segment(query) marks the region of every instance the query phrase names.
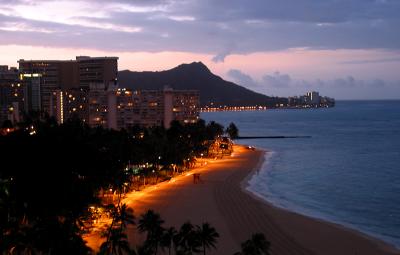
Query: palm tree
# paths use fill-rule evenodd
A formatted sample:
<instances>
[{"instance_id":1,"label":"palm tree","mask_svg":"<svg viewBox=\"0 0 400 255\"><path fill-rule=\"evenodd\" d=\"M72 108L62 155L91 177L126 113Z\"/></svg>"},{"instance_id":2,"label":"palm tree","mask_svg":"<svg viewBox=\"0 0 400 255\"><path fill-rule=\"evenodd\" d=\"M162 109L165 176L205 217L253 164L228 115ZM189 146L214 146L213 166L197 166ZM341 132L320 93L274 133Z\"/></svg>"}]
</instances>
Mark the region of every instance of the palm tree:
<instances>
[{"instance_id":1,"label":"palm tree","mask_svg":"<svg viewBox=\"0 0 400 255\"><path fill-rule=\"evenodd\" d=\"M142 232L147 232L147 235L150 236L159 228L161 227L164 222L161 218L159 214L154 212L153 210L148 210L146 213L142 214L139 220L138 226L139 232L144 233Z\"/></svg>"},{"instance_id":2,"label":"palm tree","mask_svg":"<svg viewBox=\"0 0 400 255\"><path fill-rule=\"evenodd\" d=\"M197 232L196 233L194 226L189 222L185 222L181 227L176 237L175 244L177 252L178 253L187 254L191 254L194 252L196 253L200 251L201 244L200 239Z\"/></svg>"},{"instance_id":3,"label":"palm tree","mask_svg":"<svg viewBox=\"0 0 400 255\"><path fill-rule=\"evenodd\" d=\"M208 139L211 140L215 139L218 136L222 135L224 132L224 128L221 124L214 122L216 121L212 121L208 123L206 127L206 132L208 136Z\"/></svg>"},{"instance_id":4,"label":"palm tree","mask_svg":"<svg viewBox=\"0 0 400 255\"><path fill-rule=\"evenodd\" d=\"M127 240L127 236L125 232L124 232L128 225L129 224L135 225L135 219L132 208L128 208L126 204L115 206L111 204L107 206L111 213L112 217L112 221L107 232L103 234L106 238L106 241L101 245L100 254L122 254L123 251L130 251L129 244Z\"/></svg>"},{"instance_id":5,"label":"palm tree","mask_svg":"<svg viewBox=\"0 0 400 255\"><path fill-rule=\"evenodd\" d=\"M227 127L225 132L228 134L231 139L235 139L238 138L239 134L239 131L235 124L233 123L234 122L230 123L228 127Z\"/></svg>"},{"instance_id":6,"label":"palm tree","mask_svg":"<svg viewBox=\"0 0 400 255\"><path fill-rule=\"evenodd\" d=\"M168 249L168 254L171 255L171 251L174 243L174 240L178 232L177 231L174 227L167 228L164 232L161 243L162 245L162 247L167 247Z\"/></svg>"},{"instance_id":7,"label":"palm tree","mask_svg":"<svg viewBox=\"0 0 400 255\"><path fill-rule=\"evenodd\" d=\"M130 225L135 225L135 217L132 208L128 208L126 204L121 204L123 205L118 206L118 213L115 220L118 222L119 222L121 230L122 230L126 229L127 225L132 224Z\"/></svg>"},{"instance_id":8,"label":"palm tree","mask_svg":"<svg viewBox=\"0 0 400 255\"><path fill-rule=\"evenodd\" d=\"M266 240L265 235L261 233L257 233L252 235L251 239L250 239L246 241L241 244L241 252L235 253L235 255L270 255L269 251L270 247L270 242Z\"/></svg>"},{"instance_id":9,"label":"palm tree","mask_svg":"<svg viewBox=\"0 0 400 255\"><path fill-rule=\"evenodd\" d=\"M156 255L158 250L158 245L163 234L164 230L162 226L164 222L161 218L159 214L154 212L153 210L149 210L144 214L142 214L138 224L138 229L140 233L147 232L147 237L145 245L151 247L149 248L153 250Z\"/></svg>"},{"instance_id":10,"label":"palm tree","mask_svg":"<svg viewBox=\"0 0 400 255\"><path fill-rule=\"evenodd\" d=\"M132 251L129 246L129 243L127 239L127 235L119 228L115 228L111 230L111 233L108 240L106 241L101 245L99 254L104 255L122 255L128 253L128 254L133 252Z\"/></svg>"},{"instance_id":11,"label":"palm tree","mask_svg":"<svg viewBox=\"0 0 400 255\"><path fill-rule=\"evenodd\" d=\"M203 254L205 255L206 253L206 249L216 248L217 238L218 240L219 235L214 227L210 226L210 224L208 223L204 223L200 226L196 226L197 228L197 233L201 243L203 247Z\"/></svg>"},{"instance_id":12,"label":"palm tree","mask_svg":"<svg viewBox=\"0 0 400 255\"><path fill-rule=\"evenodd\" d=\"M262 233L257 233L252 236L252 240L255 245L259 251L263 252L263 253L268 255L269 253L270 245L271 245L269 241L267 241L265 235Z\"/></svg>"}]
</instances>

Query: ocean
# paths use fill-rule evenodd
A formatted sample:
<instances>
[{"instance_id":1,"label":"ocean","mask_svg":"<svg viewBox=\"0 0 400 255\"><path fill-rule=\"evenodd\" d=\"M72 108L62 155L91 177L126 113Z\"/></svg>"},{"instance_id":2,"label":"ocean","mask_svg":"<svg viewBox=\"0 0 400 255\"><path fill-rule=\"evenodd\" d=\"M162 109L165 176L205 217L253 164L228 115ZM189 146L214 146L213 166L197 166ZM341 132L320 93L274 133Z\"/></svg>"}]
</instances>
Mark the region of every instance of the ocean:
<instances>
[{"instance_id":1,"label":"ocean","mask_svg":"<svg viewBox=\"0 0 400 255\"><path fill-rule=\"evenodd\" d=\"M261 111L224 112L202 113L201 117L207 121L214 120L226 126L231 122L236 123L241 136L312 136L310 138L238 140L238 143L253 145L268 151L266 160L260 172L250 179L248 189L260 197L279 207L299 213L339 224L362 232L400 247L400 101L337 101L336 107L327 109L282 109Z\"/></svg>"}]
</instances>

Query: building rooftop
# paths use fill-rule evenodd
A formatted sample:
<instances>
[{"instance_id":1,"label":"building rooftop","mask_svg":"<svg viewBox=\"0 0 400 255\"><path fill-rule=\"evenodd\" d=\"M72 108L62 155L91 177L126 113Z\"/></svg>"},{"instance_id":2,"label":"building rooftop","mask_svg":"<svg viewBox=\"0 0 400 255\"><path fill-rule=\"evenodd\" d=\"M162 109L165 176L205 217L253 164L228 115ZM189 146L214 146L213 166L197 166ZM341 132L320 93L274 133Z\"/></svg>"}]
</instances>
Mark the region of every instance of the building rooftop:
<instances>
[{"instance_id":1,"label":"building rooftop","mask_svg":"<svg viewBox=\"0 0 400 255\"><path fill-rule=\"evenodd\" d=\"M119 58L120 57L112 56L97 57L83 56L76 56L76 60L78 61L85 60L105 60L109 59L114 60L118 60Z\"/></svg>"},{"instance_id":2,"label":"building rooftop","mask_svg":"<svg viewBox=\"0 0 400 255\"><path fill-rule=\"evenodd\" d=\"M69 62L73 62L85 60L108 60L106 59L114 60L118 60L119 58L120 57L112 56L97 57L83 56L76 56L76 58L75 60L71 59L67 60L31 60L33 59L29 60L21 59L17 61L18 63L23 62L43 62L52 63Z\"/></svg>"},{"instance_id":3,"label":"building rooftop","mask_svg":"<svg viewBox=\"0 0 400 255\"><path fill-rule=\"evenodd\" d=\"M18 63L23 62L42 62L53 63L68 62L76 62L76 60L31 60L33 59L29 60L21 59L17 61Z\"/></svg>"}]
</instances>

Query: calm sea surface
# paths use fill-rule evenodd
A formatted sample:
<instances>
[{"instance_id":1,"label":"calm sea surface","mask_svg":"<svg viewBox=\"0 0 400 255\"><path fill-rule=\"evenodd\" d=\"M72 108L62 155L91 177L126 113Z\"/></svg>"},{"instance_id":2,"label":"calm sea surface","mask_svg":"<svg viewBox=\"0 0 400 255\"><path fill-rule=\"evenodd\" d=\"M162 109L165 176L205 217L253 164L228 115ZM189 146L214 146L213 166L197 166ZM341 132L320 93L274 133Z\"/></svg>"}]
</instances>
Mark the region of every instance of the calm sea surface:
<instances>
[{"instance_id":1,"label":"calm sea surface","mask_svg":"<svg viewBox=\"0 0 400 255\"><path fill-rule=\"evenodd\" d=\"M240 143L250 144L271 151L269 159L258 174L251 179L249 189L253 192L278 206L304 214L334 222L356 229L400 247L400 101L339 101L335 108L327 109L295 110L274 110L251 112L230 112L202 113L202 118L208 121L214 120L226 126L232 121L237 125L242 136L306 135L313 137L298 139L272 139L240 140Z\"/></svg>"}]
</instances>

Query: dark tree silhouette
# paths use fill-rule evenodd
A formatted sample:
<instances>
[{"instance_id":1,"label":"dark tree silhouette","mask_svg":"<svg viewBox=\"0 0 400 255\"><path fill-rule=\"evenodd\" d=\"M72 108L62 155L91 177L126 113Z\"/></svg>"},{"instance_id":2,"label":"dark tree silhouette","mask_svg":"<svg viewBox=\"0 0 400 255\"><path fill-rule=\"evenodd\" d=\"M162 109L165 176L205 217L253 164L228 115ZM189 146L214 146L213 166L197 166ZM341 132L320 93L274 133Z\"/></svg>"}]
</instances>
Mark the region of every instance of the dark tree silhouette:
<instances>
[{"instance_id":1,"label":"dark tree silhouette","mask_svg":"<svg viewBox=\"0 0 400 255\"><path fill-rule=\"evenodd\" d=\"M205 255L206 253L206 249L216 248L217 238L218 240L219 235L216 231L215 228L211 227L209 223L204 223L200 226L196 226L197 228L197 234L200 241L202 245L203 249L203 254Z\"/></svg>"},{"instance_id":2,"label":"dark tree silhouette","mask_svg":"<svg viewBox=\"0 0 400 255\"><path fill-rule=\"evenodd\" d=\"M159 244L163 235L164 230L162 226L164 222L161 218L159 214L154 212L153 210L148 210L146 213L142 214L139 220L138 225L138 229L140 233L146 232L147 234L147 238L145 243L144 246L147 247L156 254L158 250Z\"/></svg>"},{"instance_id":3,"label":"dark tree silhouette","mask_svg":"<svg viewBox=\"0 0 400 255\"><path fill-rule=\"evenodd\" d=\"M126 234L119 228L113 228L109 237L109 240L103 243L100 248L99 254L104 255L119 255L128 254L132 253L132 250L130 249Z\"/></svg>"},{"instance_id":4,"label":"dark tree silhouette","mask_svg":"<svg viewBox=\"0 0 400 255\"><path fill-rule=\"evenodd\" d=\"M126 204L122 204L117 207L117 213L114 220L115 221L118 223L119 223L120 229L124 230L126 229L128 225L135 225L135 217L132 208L128 208Z\"/></svg>"},{"instance_id":5,"label":"dark tree silhouette","mask_svg":"<svg viewBox=\"0 0 400 255\"><path fill-rule=\"evenodd\" d=\"M170 227L166 229L165 229L164 233L162 237L161 244L163 248L167 248L168 250L168 254L171 255L171 252L174 247L174 241L178 232L177 231L174 227Z\"/></svg>"},{"instance_id":6,"label":"dark tree silhouette","mask_svg":"<svg viewBox=\"0 0 400 255\"><path fill-rule=\"evenodd\" d=\"M108 233L105 248L119 245L123 251L126 226L134 223L133 213L124 205L119 204L123 195L138 178L144 176L167 179L161 173L172 176L176 172L184 170L195 157L207 152L210 141L223 134L223 127L215 122L205 123L202 119L195 123L184 125L174 121L168 130L162 127L145 128L135 127L129 130L118 131L101 128L92 128L78 119L71 119L58 126L54 118L38 113L25 117L25 122L17 124L16 131L0 137L0 152L2 163L0 174L0 253L18 252L23 253L46 253L57 250L61 254L67 251L71 254L83 254L87 252L87 248L82 238L84 220L90 218L90 210L91 206L104 207L105 203L101 196L111 189L118 194L117 204L114 196L109 196L117 205L112 208L113 220ZM156 253L164 233L163 222L159 215L153 212L154 219L150 212L140 219L138 228L147 233L148 243ZM149 165L138 169L138 165ZM189 239L181 233L183 240ZM136 165L134 172L130 165ZM44 242L43 235L48 239ZM69 250L61 247L70 247Z\"/></svg>"},{"instance_id":7,"label":"dark tree silhouette","mask_svg":"<svg viewBox=\"0 0 400 255\"><path fill-rule=\"evenodd\" d=\"M266 240L265 235L261 233L257 233L252 235L251 239L250 239L246 241L241 244L241 252L235 253L235 255L270 255L269 251L271 246L270 242Z\"/></svg>"},{"instance_id":8,"label":"dark tree silhouette","mask_svg":"<svg viewBox=\"0 0 400 255\"><path fill-rule=\"evenodd\" d=\"M239 131L235 124L234 123L230 123L228 127L226 128L226 132L229 136L231 139L235 139L239 137Z\"/></svg>"},{"instance_id":9,"label":"dark tree silhouette","mask_svg":"<svg viewBox=\"0 0 400 255\"><path fill-rule=\"evenodd\" d=\"M202 245L198 234L196 231L195 226L190 223L191 222L185 222L181 227L176 237L175 246L176 244L176 249L177 253L182 254L188 254L197 253L201 251L201 247Z\"/></svg>"},{"instance_id":10,"label":"dark tree silhouette","mask_svg":"<svg viewBox=\"0 0 400 255\"><path fill-rule=\"evenodd\" d=\"M99 254L120 254L131 253L134 251L130 249L125 231L128 225L135 225L135 218L132 209L127 207L126 204L119 204L115 206L111 204L107 207L112 217L112 221L107 231L103 235L103 237L106 237L106 241L101 245Z\"/></svg>"},{"instance_id":11,"label":"dark tree silhouette","mask_svg":"<svg viewBox=\"0 0 400 255\"><path fill-rule=\"evenodd\" d=\"M208 137L206 137L210 140L212 140L219 136L223 135L224 131L224 127L221 125L213 121L212 121L207 125L206 130Z\"/></svg>"}]
</instances>

